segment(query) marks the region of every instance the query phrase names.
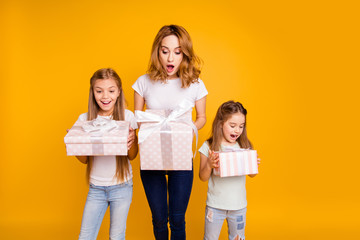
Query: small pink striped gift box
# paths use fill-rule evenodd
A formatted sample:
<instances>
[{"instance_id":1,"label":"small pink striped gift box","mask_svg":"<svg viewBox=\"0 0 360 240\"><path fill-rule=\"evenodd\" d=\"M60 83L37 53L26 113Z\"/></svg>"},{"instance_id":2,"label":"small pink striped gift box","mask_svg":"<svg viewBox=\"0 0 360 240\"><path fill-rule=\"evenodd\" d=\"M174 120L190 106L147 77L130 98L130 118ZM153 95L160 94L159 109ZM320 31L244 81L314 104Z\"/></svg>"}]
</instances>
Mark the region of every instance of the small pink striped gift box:
<instances>
[{"instance_id":1,"label":"small pink striped gift box","mask_svg":"<svg viewBox=\"0 0 360 240\"><path fill-rule=\"evenodd\" d=\"M90 124L91 121L77 121L67 134L64 139L68 156L93 156L126 155L128 151L127 146L127 140L129 132L129 122L125 121L115 121L117 128L106 131L85 132L82 126L85 124Z\"/></svg>"},{"instance_id":2,"label":"small pink striped gift box","mask_svg":"<svg viewBox=\"0 0 360 240\"><path fill-rule=\"evenodd\" d=\"M214 174L222 177L239 176L251 174L257 174L258 172L257 158L257 154L256 150L238 149L240 150L224 151L219 152L219 167L214 170Z\"/></svg>"},{"instance_id":3,"label":"small pink striped gift box","mask_svg":"<svg viewBox=\"0 0 360 240\"><path fill-rule=\"evenodd\" d=\"M169 129L165 130L158 129L148 136L145 141L139 144L140 150L140 164L142 170L192 170L192 147L193 131L191 126L181 122L169 122ZM141 124L139 132L154 125L155 123L149 123L143 122ZM145 110L148 112L161 115L162 116L166 116L165 110ZM189 119L191 119L191 111L186 114Z\"/></svg>"}]
</instances>

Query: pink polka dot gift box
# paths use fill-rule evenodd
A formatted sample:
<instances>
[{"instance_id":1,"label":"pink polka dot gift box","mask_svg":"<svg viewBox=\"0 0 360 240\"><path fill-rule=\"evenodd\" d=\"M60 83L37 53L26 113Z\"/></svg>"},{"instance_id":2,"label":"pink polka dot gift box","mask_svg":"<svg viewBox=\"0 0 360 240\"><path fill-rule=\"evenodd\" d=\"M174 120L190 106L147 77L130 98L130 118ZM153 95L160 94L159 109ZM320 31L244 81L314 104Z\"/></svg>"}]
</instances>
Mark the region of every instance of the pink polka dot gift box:
<instances>
[{"instance_id":1,"label":"pink polka dot gift box","mask_svg":"<svg viewBox=\"0 0 360 240\"><path fill-rule=\"evenodd\" d=\"M127 140L129 132L129 122L125 121L117 121L104 118L98 118L91 121L82 121L78 120L65 136L64 141L66 145L67 156L94 156L117 155L127 155Z\"/></svg>"},{"instance_id":2,"label":"pink polka dot gift box","mask_svg":"<svg viewBox=\"0 0 360 240\"><path fill-rule=\"evenodd\" d=\"M192 149L193 132L198 133L191 119L191 108L183 108L182 111L156 110L136 111L135 114L138 122L141 122L139 133L140 161L141 170L192 170L192 160L193 156Z\"/></svg>"}]
</instances>

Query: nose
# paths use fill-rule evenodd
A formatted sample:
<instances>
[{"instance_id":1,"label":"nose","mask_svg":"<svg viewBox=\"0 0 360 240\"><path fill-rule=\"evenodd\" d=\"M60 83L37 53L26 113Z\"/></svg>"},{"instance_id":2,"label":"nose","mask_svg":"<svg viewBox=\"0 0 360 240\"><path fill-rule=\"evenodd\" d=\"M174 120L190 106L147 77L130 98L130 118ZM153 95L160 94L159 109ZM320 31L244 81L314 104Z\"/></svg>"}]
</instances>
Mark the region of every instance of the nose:
<instances>
[{"instance_id":1,"label":"nose","mask_svg":"<svg viewBox=\"0 0 360 240\"><path fill-rule=\"evenodd\" d=\"M103 98L107 99L106 98L108 97L108 93L109 92L105 91L103 93Z\"/></svg>"},{"instance_id":2,"label":"nose","mask_svg":"<svg viewBox=\"0 0 360 240\"><path fill-rule=\"evenodd\" d=\"M173 60L173 54L171 51L168 56L168 60L167 58L168 62L172 62Z\"/></svg>"}]
</instances>

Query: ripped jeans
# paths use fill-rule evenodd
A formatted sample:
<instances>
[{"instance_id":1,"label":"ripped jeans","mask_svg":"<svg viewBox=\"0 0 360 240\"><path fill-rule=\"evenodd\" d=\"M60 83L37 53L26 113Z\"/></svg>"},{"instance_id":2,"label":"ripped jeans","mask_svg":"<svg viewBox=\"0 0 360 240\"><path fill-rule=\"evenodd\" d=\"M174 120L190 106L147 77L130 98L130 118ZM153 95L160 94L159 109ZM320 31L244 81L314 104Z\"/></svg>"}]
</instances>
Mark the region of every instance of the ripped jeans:
<instances>
[{"instance_id":1,"label":"ripped jeans","mask_svg":"<svg viewBox=\"0 0 360 240\"><path fill-rule=\"evenodd\" d=\"M218 240L224 220L227 220L229 240L245 240L245 231L246 215L247 207L239 210L228 210L218 209L206 206L205 219L205 229L204 240Z\"/></svg>"}]
</instances>

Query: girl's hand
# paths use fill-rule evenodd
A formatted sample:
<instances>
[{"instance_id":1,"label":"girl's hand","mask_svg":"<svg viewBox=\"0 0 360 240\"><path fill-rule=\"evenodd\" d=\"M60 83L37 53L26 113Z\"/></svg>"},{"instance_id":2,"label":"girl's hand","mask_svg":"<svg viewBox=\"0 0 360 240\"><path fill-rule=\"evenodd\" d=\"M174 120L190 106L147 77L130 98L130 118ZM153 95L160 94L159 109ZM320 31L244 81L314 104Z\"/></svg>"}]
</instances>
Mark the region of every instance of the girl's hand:
<instances>
[{"instance_id":1,"label":"girl's hand","mask_svg":"<svg viewBox=\"0 0 360 240\"><path fill-rule=\"evenodd\" d=\"M258 168L260 164L260 160L261 160L258 155L257 162ZM249 174L248 176L253 178L254 177L258 174Z\"/></svg>"},{"instance_id":2,"label":"girl's hand","mask_svg":"<svg viewBox=\"0 0 360 240\"><path fill-rule=\"evenodd\" d=\"M211 168L215 168L219 167L219 154L214 152L215 151L209 150L209 152L208 163Z\"/></svg>"},{"instance_id":3,"label":"girl's hand","mask_svg":"<svg viewBox=\"0 0 360 240\"><path fill-rule=\"evenodd\" d=\"M131 148L133 143L134 143L135 137L135 130L130 127L129 130L129 132L127 144L128 150Z\"/></svg>"}]
</instances>

